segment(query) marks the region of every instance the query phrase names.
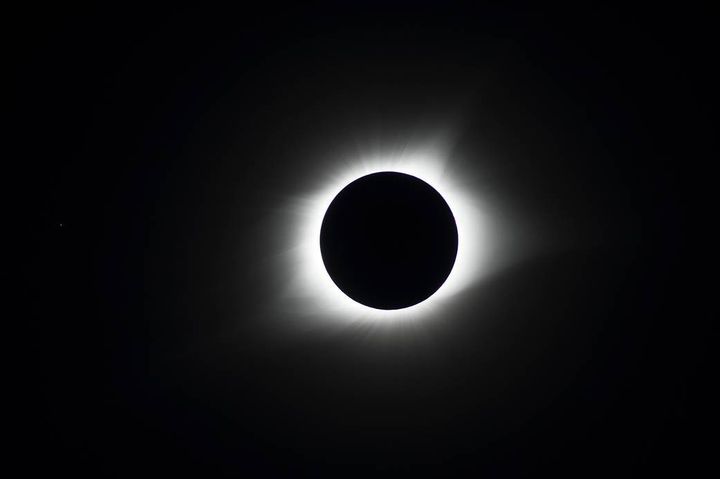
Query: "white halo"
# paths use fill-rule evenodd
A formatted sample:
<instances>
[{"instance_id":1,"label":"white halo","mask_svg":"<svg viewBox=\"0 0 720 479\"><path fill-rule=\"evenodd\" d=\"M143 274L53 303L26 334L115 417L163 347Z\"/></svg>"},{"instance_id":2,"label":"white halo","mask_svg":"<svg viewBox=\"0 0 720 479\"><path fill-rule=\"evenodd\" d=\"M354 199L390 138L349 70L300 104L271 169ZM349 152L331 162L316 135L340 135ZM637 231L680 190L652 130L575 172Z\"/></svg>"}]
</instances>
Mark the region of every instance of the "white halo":
<instances>
[{"instance_id":1,"label":"white halo","mask_svg":"<svg viewBox=\"0 0 720 479\"><path fill-rule=\"evenodd\" d=\"M484 276L489 251L486 216L476 195L465 186L463 175L453 175L446 167L446 159L429 151L410 154L366 157L336 168L317 190L295 201L294 214L290 225L290 243L284 268L287 285L285 292L286 307L295 315L323 322L369 322L379 325L392 325L402 322L427 319L435 315L450 298L465 290ZM331 202L342 189L356 179L376 172L395 172L408 174L423 180L439 192L449 206L455 218L458 231L458 250L454 266L445 282L434 294L421 303L399 310L381 310L362 305L344 294L332 280L325 268L320 249L320 231L323 218Z\"/></svg>"}]
</instances>

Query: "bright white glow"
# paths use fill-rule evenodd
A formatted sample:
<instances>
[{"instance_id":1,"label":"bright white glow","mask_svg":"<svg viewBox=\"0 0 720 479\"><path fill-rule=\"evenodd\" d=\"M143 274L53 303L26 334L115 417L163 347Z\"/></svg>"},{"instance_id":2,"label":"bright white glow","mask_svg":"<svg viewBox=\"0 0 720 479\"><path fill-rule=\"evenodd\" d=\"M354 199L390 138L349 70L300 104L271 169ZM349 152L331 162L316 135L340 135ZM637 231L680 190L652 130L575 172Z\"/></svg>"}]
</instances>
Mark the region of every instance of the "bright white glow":
<instances>
[{"instance_id":1,"label":"bright white glow","mask_svg":"<svg viewBox=\"0 0 720 479\"><path fill-rule=\"evenodd\" d=\"M280 301L294 317L324 322L370 322L374 325L394 325L412 320L424 320L442 313L442 305L459 293L467 289L486 274L489 252L488 220L476 192L471 190L472 180L465 175L452 172L443 156L428 148L421 151L391 155L377 155L355 159L328 169L328 176L309 194L293 200L291 222L283 228L289 228L289 249L283 257L281 273L286 284L285 295ZM325 268L320 251L320 233L322 221L329 205L338 193L352 181L369 174L384 171L404 173L421 179L437 190L448 204L455 218L458 230L458 249L455 264L445 283L430 297L421 303L400 310L379 310L358 303L347 296L335 285Z\"/></svg>"}]
</instances>

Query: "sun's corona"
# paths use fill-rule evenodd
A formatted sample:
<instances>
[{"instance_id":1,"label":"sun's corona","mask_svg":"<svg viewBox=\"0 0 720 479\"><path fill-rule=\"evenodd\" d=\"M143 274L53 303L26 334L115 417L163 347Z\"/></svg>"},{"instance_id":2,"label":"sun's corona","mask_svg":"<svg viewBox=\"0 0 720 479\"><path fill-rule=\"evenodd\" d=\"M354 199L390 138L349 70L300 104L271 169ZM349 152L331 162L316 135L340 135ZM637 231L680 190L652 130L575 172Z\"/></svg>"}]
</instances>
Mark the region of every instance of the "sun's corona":
<instances>
[{"instance_id":1,"label":"sun's corona","mask_svg":"<svg viewBox=\"0 0 720 479\"><path fill-rule=\"evenodd\" d=\"M363 158L348 162L332 172L330 179L323 182L317 189L298 200L292 219L291 243L289 252L290 272L285 298L289 300L295 313L315 320L337 322L369 321L380 324L393 324L399 322L430 319L448 299L465 290L483 276L483 268L487 260L488 240L485 224L485 216L481 202L470 188L466 187L467 179L461 174L453 174L444 159L429 153L419 153ZM454 215L457 227L458 244L455 265L442 286L427 300L403 309L391 310L374 309L354 301L342 292L332 280L324 265L320 247L320 235L323 218L331 203L341 190L358 178L378 172L397 172L413 176L429 184L444 198Z\"/></svg>"}]
</instances>

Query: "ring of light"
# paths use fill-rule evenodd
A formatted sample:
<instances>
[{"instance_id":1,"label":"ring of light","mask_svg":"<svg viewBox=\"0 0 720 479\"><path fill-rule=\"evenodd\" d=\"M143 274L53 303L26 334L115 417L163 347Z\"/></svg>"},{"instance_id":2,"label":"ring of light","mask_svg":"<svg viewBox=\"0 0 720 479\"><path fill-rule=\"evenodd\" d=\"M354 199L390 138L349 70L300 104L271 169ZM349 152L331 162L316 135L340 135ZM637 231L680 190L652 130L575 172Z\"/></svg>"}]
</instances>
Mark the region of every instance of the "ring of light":
<instances>
[{"instance_id":1,"label":"ring of light","mask_svg":"<svg viewBox=\"0 0 720 479\"><path fill-rule=\"evenodd\" d=\"M419 154L363 158L346 163L330 172L315 191L297 201L292 227L292 243L290 247L291 275L287 295L295 299L294 311L301 316L309 316L316 320L332 322L371 322L385 325L414 320L424 320L434 316L440 306L459 293L465 290L483 276L483 267L487 261L487 231L482 203L473 190L465 185L467 180L462 174L454 174L446 169L446 161L432 154ZM360 177L383 171L392 171L412 175L426 182L438 191L446 201L454 214L458 231L458 248L455 266L443 285L428 300L400 310L377 310L353 301L335 285L324 267L319 246L321 225L325 212L336 195L349 183Z\"/></svg>"}]
</instances>

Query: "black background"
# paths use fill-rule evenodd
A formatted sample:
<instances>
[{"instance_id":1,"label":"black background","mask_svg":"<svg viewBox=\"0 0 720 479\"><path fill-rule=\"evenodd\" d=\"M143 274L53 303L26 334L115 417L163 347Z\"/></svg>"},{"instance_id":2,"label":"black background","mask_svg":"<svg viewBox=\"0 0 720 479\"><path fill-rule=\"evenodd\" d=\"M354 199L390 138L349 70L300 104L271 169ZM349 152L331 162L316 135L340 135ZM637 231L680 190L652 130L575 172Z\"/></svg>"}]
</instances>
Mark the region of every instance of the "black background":
<instances>
[{"instance_id":1,"label":"black background","mask_svg":"<svg viewBox=\"0 0 720 479\"><path fill-rule=\"evenodd\" d=\"M20 457L27 472L71 471L76 477L124 477L151 474L257 477L346 476L351 474L512 477L543 474L643 476L663 472L694 475L709 463L707 374L701 372L708 346L707 313L699 304L703 279L689 258L693 183L709 159L709 13L701 11L590 8L535 10L406 2L340 2L330 5L281 4L220 10L101 7L12 12L8 40L14 81L12 137L21 143L15 164L28 186L20 198L28 227L21 288L31 329L16 367L22 375ZM447 318L416 343L383 334L359 339L355 330L287 337L262 325L278 320L265 312L278 298L263 258L286 244L265 222L269 214L288 208L319 168L315 153L341 151L360 134L390 144L424 133L444 117L461 118L453 154L464 159L466 170L483 173L489 189L544 237L562 242L515 264L458 298Z\"/></svg>"}]
</instances>

